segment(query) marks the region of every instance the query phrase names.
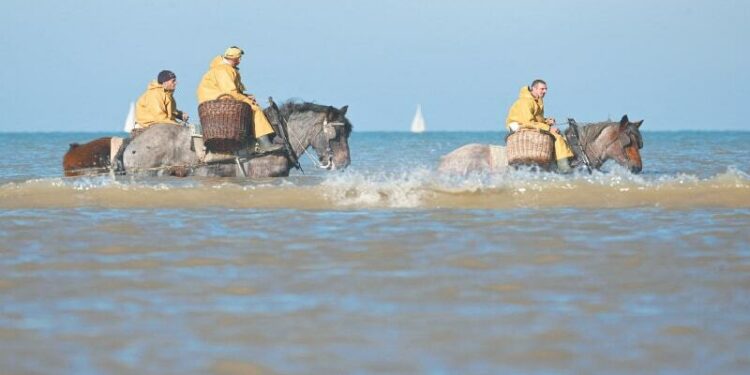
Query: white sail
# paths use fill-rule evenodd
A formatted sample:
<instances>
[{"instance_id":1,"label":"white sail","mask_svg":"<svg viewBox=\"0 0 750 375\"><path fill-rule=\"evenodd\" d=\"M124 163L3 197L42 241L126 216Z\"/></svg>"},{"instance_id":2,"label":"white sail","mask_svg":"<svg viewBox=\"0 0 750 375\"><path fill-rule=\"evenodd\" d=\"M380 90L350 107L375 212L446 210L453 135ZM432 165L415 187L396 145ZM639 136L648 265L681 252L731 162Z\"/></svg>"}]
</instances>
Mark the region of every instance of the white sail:
<instances>
[{"instance_id":1,"label":"white sail","mask_svg":"<svg viewBox=\"0 0 750 375\"><path fill-rule=\"evenodd\" d=\"M414 118L411 125L411 132L416 133L421 133L425 131L425 122L422 113L421 109L421 105L418 105L417 108Z\"/></svg>"},{"instance_id":2,"label":"white sail","mask_svg":"<svg viewBox=\"0 0 750 375\"><path fill-rule=\"evenodd\" d=\"M129 133L135 128L135 107L133 102L131 102L130 105L128 114L125 121L124 128L124 132Z\"/></svg>"}]
</instances>

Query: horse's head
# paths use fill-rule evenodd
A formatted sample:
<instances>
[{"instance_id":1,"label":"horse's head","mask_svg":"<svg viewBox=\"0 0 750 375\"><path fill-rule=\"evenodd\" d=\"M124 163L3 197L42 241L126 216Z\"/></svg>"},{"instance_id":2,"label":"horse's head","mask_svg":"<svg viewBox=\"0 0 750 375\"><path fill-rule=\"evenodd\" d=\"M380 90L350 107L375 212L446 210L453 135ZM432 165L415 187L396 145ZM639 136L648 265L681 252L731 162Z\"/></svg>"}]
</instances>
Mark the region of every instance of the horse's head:
<instances>
[{"instance_id":1,"label":"horse's head","mask_svg":"<svg viewBox=\"0 0 750 375\"><path fill-rule=\"evenodd\" d=\"M267 116L277 123L284 119L288 125L289 139L297 158L305 153L306 149L311 146L315 150L320 167L330 170L346 168L350 163L350 156L348 139L352 131L352 125L346 117L348 105L338 109L331 106L326 106L308 102L298 102L289 100L280 109L281 119L277 119L274 111L267 110Z\"/></svg>"},{"instance_id":2,"label":"horse's head","mask_svg":"<svg viewBox=\"0 0 750 375\"><path fill-rule=\"evenodd\" d=\"M330 170L346 168L351 162L348 140L352 130L352 126L346 116L348 105L338 109L331 106L328 106L319 125L322 128L317 133L309 142L315 151L322 168Z\"/></svg>"},{"instance_id":3,"label":"horse's head","mask_svg":"<svg viewBox=\"0 0 750 375\"><path fill-rule=\"evenodd\" d=\"M616 141L610 142L609 146L603 151L618 163L626 167L633 173L639 173L642 169L642 161L639 150L643 147L643 143L641 134L639 128L643 122L643 120L636 122L630 122L627 115L624 115L617 126L613 126L611 132L613 133L611 137L616 137Z\"/></svg>"},{"instance_id":4,"label":"horse's head","mask_svg":"<svg viewBox=\"0 0 750 375\"><path fill-rule=\"evenodd\" d=\"M610 159L627 168L634 173L639 173L642 169L642 161L639 150L644 146L639 128L644 121L631 122L625 114L619 122L606 122L587 125L581 128L580 139L586 154L591 162L593 168L598 168L605 162ZM568 128L565 135L570 139L572 128Z\"/></svg>"}]
</instances>

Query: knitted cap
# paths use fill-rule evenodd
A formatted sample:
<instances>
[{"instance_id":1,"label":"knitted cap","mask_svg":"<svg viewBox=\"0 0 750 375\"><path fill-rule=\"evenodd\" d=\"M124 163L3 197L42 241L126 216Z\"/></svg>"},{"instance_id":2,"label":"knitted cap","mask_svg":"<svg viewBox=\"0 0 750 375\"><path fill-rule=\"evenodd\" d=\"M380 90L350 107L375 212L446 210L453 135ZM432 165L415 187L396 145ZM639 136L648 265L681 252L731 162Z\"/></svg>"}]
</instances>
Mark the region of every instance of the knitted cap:
<instances>
[{"instance_id":1,"label":"knitted cap","mask_svg":"<svg viewBox=\"0 0 750 375\"><path fill-rule=\"evenodd\" d=\"M163 83L172 79L176 78L176 75L172 72L168 70L163 70L158 74L157 81L159 84L163 84Z\"/></svg>"}]
</instances>

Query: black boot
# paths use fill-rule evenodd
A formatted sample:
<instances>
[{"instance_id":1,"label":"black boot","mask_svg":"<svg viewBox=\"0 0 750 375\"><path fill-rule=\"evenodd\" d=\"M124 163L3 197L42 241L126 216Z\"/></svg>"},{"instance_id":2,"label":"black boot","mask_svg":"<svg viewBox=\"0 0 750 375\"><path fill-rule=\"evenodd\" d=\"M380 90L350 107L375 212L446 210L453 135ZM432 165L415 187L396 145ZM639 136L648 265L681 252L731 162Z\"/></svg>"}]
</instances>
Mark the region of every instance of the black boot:
<instances>
[{"instance_id":1,"label":"black boot","mask_svg":"<svg viewBox=\"0 0 750 375\"><path fill-rule=\"evenodd\" d=\"M269 153L277 151L283 149L283 145L274 144L270 139L269 135L265 135L257 138L257 146L256 151L261 154Z\"/></svg>"},{"instance_id":2,"label":"black boot","mask_svg":"<svg viewBox=\"0 0 750 375\"><path fill-rule=\"evenodd\" d=\"M581 164L583 164L581 159L574 157L570 157L569 160L570 167L573 169L577 169L583 165Z\"/></svg>"}]
</instances>

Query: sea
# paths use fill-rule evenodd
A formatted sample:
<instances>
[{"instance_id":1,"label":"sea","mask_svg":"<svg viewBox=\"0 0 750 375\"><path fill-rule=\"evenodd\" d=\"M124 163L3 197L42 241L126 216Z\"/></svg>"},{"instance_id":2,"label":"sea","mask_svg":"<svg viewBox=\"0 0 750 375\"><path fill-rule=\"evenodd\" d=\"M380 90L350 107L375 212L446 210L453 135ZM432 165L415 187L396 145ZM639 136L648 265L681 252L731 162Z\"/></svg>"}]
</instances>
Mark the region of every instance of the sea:
<instances>
[{"instance_id":1,"label":"sea","mask_svg":"<svg viewBox=\"0 0 750 375\"><path fill-rule=\"evenodd\" d=\"M114 176L62 177L62 158L69 144L122 133L0 133L0 374L737 374L750 374L750 132L651 131L643 129L643 173L633 174L611 161L593 173L555 174L526 169L452 177L436 172L441 156L466 143L505 143L502 132L366 132L355 129L350 139L351 165L344 171L322 171L303 155L303 172L294 169L289 177L268 179Z\"/></svg>"}]
</instances>

